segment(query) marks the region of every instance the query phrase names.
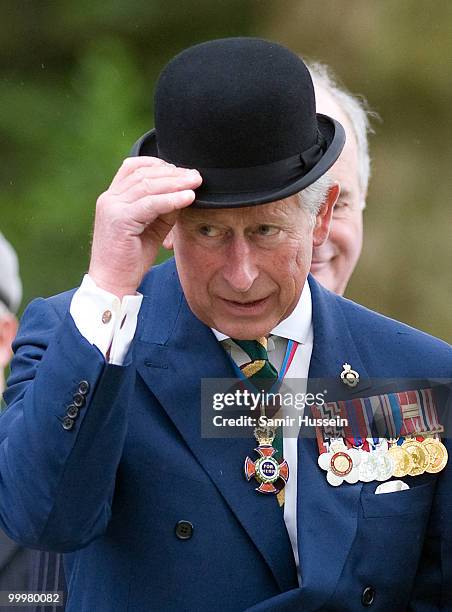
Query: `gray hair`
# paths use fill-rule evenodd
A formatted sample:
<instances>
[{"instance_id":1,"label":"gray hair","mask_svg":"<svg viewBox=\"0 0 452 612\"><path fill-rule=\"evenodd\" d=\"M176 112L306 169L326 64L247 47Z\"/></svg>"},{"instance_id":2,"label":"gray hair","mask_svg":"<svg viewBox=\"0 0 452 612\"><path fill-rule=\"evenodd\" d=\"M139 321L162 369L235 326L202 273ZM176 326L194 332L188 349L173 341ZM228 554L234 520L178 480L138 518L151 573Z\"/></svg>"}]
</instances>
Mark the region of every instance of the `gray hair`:
<instances>
[{"instance_id":1,"label":"gray hair","mask_svg":"<svg viewBox=\"0 0 452 612\"><path fill-rule=\"evenodd\" d=\"M297 194L299 204L311 217L313 224L322 204L326 199L329 189L333 185L333 181L328 173L324 173L320 178Z\"/></svg>"},{"instance_id":2,"label":"gray hair","mask_svg":"<svg viewBox=\"0 0 452 612\"><path fill-rule=\"evenodd\" d=\"M344 87L338 84L338 80L329 67L321 63L314 62L312 63L306 63L311 75L315 89L321 88L332 97L347 117L353 129L356 138L358 151L358 173L359 183L363 199L364 201L366 195L370 176L370 161L368 139L368 133L374 133L369 120L371 117L378 118L378 114L371 110L365 98L360 95L353 95Z\"/></svg>"}]
</instances>

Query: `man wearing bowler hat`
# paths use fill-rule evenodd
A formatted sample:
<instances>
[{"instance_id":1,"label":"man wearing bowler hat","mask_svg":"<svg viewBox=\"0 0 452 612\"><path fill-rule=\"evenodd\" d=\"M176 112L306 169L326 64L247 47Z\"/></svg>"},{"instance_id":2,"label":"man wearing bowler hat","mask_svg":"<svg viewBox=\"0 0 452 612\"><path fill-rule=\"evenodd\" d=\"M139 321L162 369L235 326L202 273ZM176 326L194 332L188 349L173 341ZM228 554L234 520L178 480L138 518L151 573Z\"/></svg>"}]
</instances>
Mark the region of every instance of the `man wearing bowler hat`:
<instances>
[{"instance_id":1,"label":"man wearing bowler hat","mask_svg":"<svg viewBox=\"0 0 452 612\"><path fill-rule=\"evenodd\" d=\"M89 271L78 290L31 304L21 322L6 400L11 407L0 421L0 519L10 536L29 546L64 552L70 611L153 610L358 610L371 605L377 610L432 610L451 603L450 522L440 518L449 500L450 470L445 463L441 472L386 480L388 493L376 495L378 480L352 480L357 468L345 447L326 470L319 466L316 438L290 438L272 427L247 437L204 437L201 430L201 379L241 379L257 386L259 377L334 378L351 397L357 390L375 396L370 377L448 378L452 370L451 348L442 342L329 293L308 276L313 247L324 242L339 187L326 174L342 150L344 134L339 122L316 113L311 79L303 61L282 46L258 39L237 38L213 41L190 48L173 59L162 72L155 93L155 129L143 136L98 201ZM158 267L153 263L164 240L174 245L175 258ZM262 462L252 449L259 447Z\"/></svg>"}]
</instances>

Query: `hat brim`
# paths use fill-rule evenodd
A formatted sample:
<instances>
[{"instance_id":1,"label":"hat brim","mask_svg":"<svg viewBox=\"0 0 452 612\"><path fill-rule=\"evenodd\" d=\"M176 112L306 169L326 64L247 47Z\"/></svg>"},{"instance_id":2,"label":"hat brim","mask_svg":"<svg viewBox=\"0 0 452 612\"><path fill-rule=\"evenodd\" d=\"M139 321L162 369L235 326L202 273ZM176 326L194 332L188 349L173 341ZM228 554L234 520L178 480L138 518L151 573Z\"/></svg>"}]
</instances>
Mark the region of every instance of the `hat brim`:
<instances>
[{"instance_id":1,"label":"hat brim","mask_svg":"<svg viewBox=\"0 0 452 612\"><path fill-rule=\"evenodd\" d=\"M217 192L211 182L208 190L203 184L195 191L196 197L192 205L196 208L226 208L245 207L268 203L284 199L301 191L313 183L326 173L339 157L345 143L345 132L341 124L331 117L317 113L318 127L325 140L325 148L322 156L319 160L307 173L296 176L273 188L262 190L239 191L235 190L228 191L223 189ZM156 130L152 129L139 138L131 149L130 156L143 156L160 157L157 144ZM253 172L253 183L255 183L255 168L241 168L241 183L246 182L247 171ZM265 165L262 169L262 174L265 174ZM202 176L202 169L198 168Z\"/></svg>"}]
</instances>

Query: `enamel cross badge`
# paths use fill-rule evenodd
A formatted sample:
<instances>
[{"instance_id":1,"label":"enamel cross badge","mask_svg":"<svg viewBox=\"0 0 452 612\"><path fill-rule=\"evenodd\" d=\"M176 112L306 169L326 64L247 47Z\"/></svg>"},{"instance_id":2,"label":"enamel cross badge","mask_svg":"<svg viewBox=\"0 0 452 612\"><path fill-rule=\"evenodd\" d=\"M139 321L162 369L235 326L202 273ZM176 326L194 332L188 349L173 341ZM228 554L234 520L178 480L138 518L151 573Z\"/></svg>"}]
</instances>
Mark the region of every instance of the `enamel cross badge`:
<instances>
[{"instance_id":1,"label":"enamel cross badge","mask_svg":"<svg viewBox=\"0 0 452 612\"><path fill-rule=\"evenodd\" d=\"M256 489L258 492L266 494L277 494L285 485L289 476L289 467L286 460L279 461L272 456L277 452L271 445L260 445L254 450L261 456L255 461L246 456L244 468L247 480L250 481L253 477L260 483Z\"/></svg>"}]
</instances>

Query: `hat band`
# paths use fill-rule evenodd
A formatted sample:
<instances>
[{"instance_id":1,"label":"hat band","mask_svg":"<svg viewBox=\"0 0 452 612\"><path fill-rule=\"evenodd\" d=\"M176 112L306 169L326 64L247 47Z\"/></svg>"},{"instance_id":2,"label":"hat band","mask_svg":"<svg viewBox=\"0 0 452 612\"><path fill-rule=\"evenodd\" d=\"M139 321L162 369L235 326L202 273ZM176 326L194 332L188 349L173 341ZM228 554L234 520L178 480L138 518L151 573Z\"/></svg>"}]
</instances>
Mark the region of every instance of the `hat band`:
<instances>
[{"instance_id":1,"label":"hat band","mask_svg":"<svg viewBox=\"0 0 452 612\"><path fill-rule=\"evenodd\" d=\"M319 132L319 142L303 152L282 160L258 166L237 168L209 168L196 167L204 180L199 191L220 194L243 193L277 189L302 177L310 171L323 156L325 139ZM166 161L170 161L163 152L159 147L159 156Z\"/></svg>"}]
</instances>

